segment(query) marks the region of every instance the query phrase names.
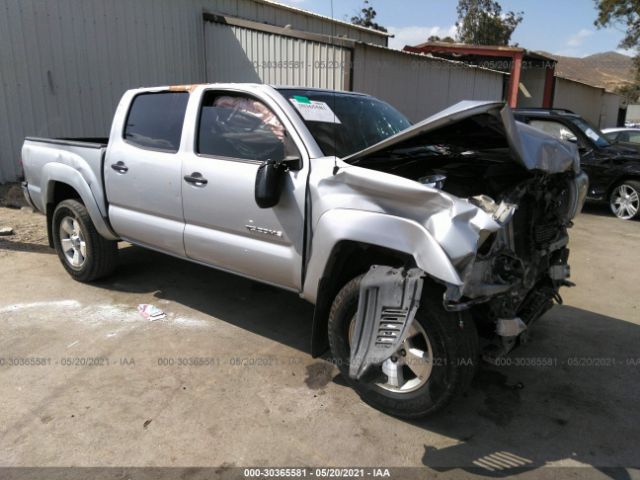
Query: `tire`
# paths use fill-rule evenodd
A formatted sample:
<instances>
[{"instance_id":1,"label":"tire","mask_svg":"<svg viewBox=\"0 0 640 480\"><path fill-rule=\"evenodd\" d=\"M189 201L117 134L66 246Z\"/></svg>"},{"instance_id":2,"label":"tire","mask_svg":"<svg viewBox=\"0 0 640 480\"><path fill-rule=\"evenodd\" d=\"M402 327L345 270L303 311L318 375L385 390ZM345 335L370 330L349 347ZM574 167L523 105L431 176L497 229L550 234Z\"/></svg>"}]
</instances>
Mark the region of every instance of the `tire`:
<instances>
[{"instance_id":1,"label":"tire","mask_svg":"<svg viewBox=\"0 0 640 480\"><path fill-rule=\"evenodd\" d=\"M612 191L609 198L609 203L612 213L617 217L623 220L629 220L640 217L640 181L632 180L626 180L615 186Z\"/></svg>"},{"instance_id":2,"label":"tire","mask_svg":"<svg viewBox=\"0 0 640 480\"><path fill-rule=\"evenodd\" d=\"M332 354L342 375L366 403L383 412L400 418L413 419L429 416L442 409L456 396L464 392L469 386L474 376L479 359L478 336L475 325L468 312L453 313L445 311L442 305L441 287L425 282L420 307L414 320L413 328L420 329L426 334L428 347L431 352L431 370L426 380L421 380L408 391L389 390L390 386L381 383L358 381L351 379L348 374L350 357L349 330L357 310L360 285L363 275L348 282L335 297L329 316L328 327L329 340ZM402 345L397 351L402 352Z\"/></svg>"},{"instance_id":3,"label":"tire","mask_svg":"<svg viewBox=\"0 0 640 480\"><path fill-rule=\"evenodd\" d=\"M61 202L55 208L52 219L52 229L54 246L61 262L69 274L76 280L83 282L90 282L106 276L114 270L117 262L117 242L108 240L103 237L97 232L86 208L82 203L76 200L69 199Z\"/></svg>"}]
</instances>

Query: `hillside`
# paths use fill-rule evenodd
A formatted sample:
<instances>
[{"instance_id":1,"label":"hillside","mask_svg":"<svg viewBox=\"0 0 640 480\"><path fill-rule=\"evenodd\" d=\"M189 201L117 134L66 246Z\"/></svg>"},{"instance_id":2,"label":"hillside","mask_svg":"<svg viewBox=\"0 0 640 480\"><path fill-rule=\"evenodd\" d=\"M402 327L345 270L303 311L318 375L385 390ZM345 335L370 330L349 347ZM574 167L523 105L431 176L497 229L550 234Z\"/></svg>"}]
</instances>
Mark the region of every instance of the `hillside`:
<instances>
[{"instance_id":1,"label":"hillside","mask_svg":"<svg viewBox=\"0 0 640 480\"><path fill-rule=\"evenodd\" d=\"M617 86L633 83L634 76L633 71L633 62L631 57L611 51L609 52L600 53L581 58L550 55L558 60L556 70L557 74L563 76L594 85L603 86L612 91Z\"/></svg>"}]
</instances>

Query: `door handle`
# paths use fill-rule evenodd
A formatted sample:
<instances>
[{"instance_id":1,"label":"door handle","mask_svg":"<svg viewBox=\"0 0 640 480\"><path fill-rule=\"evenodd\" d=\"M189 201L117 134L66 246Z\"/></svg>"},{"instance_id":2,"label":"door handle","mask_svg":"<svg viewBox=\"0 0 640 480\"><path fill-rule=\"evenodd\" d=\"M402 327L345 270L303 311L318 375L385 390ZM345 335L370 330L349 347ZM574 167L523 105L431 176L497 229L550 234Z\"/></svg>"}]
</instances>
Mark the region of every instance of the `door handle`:
<instances>
[{"instance_id":1,"label":"door handle","mask_svg":"<svg viewBox=\"0 0 640 480\"><path fill-rule=\"evenodd\" d=\"M192 184L196 186L205 186L208 182L208 180L202 177L202 174L198 172L194 172L190 175L188 175L184 176L184 180L187 182Z\"/></svg>"},{"instance_id":2,"label":"door handle","mask_svg":"<svg viewBox=\"0 0 640 480\"><path fill-rule=\"evenodd\" d=\"M121 161L119 161L114 164L111 165L111 168L119 173L123 174L127 172L128 171L128 167Z\"/></svg>"}]
</instances>

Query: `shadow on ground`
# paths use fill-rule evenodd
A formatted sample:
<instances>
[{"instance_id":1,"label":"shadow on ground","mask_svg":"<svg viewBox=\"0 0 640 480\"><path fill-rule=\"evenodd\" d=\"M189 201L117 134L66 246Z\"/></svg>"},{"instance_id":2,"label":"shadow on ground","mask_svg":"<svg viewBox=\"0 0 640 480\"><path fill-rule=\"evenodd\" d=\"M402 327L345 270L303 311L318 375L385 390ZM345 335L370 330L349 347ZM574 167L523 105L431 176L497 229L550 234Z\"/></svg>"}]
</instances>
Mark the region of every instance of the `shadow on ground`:
<instances>
[{"instance_id":1,"label":"shadow on ground","mask_svg":"<svg viewBox=\"0 0 640 480\"><path fill-rule=\"evenodd\" d=\"M38 243L34 243L17 241L13 241L6 239L0 239L0 250L12 251L25 252L40 253L49 254L56 254L55 250L46 245Z\"/></svg>"},{"instance_id":2,"label":"shadow on ground","mask_svg":"<svg viewBox=\"0 0 640 480\"><path fill-rule=\"evenodd\" d=\"M607 203L591 201L587 201L583 206L582 213L587 214L599 216L608 217L615 219L615 217Z\"/></svg>"},{"instance_id":3,"label":"shadow on ground","mask_svg":"<svg viewBox=\"0 0 640 480\"><path fill-rule=\"evenodd\" d=\"M119 266L116 274L96 285L104 288L127 292L152 293L158 298L173 301L291 347L306 352L310 350L310 336L313 313L313 306L300 298L297 294L203 266L134 246L127 246L119 250Z\"/></svg>"},{"instance_id":4,"label":"shadow on ground","mask_svg":"<svg viewBox=\"0 0 640 480\"><path fill-rule=\"evenodd\" d=\"M454 439L458 444L440 449L424 444L423 464L437 471L446 472L456 469L491 477L504 477L568 459L594 466L612 478L628 478L627 472L616 467L639 466L640 416L636 401L640 395L640 325L569 306L556 306L536 323L530 343L522 346L499 367L482 365L469 392L434 418L411 423L417 427ZM104 288L130 292L153 293L156 297L176 302L304 352L309 352L313 307L294 294L201 266L135 247L121 248L121 265L116 276L97 285Z\"/></svg>"},{"instance_id":5,"label":"shadow on ground","mask_svg":"<svg viewBox=\"0 0 640 480\"><path fill-rule=\"evenodd\" d=\"M423 464L445 473L455 468L492 477L503 477L567 459L594 466L612 478L629 478L627 472L619 467L636 467L640 465L638 453L640 433L636 427L640 422L640 409L636 408L640 384L640 356L636 347L640 341L640 327L635 324L568 306L556 306L540 320L533 331L533 341L513 352L502 367L483 366L478 373L469 394L454 404L442 415L415 424L427 429L459 440L457 445L441 449L424 445Z\"/></svg>"}]
</instances>

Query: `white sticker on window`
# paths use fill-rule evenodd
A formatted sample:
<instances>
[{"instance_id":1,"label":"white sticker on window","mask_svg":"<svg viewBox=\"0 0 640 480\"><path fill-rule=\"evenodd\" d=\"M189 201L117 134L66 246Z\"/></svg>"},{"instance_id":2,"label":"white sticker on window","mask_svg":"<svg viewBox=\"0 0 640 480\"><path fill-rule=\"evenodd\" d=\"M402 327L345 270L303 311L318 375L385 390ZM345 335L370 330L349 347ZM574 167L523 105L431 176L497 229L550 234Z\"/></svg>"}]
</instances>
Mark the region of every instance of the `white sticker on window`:
<instances>
[{"instance_id":1,"label":"white sticker on window","mask_svg":"<svg viewBox=\"0 0 640 480\"><path fill-rule=\"evenodd\" d=\"M305 121L311 121L329 123L341 123L340 119L335 114L328 105L327 103L323 102L310 100L306 97L297 96L290 99L291 102L300 113Z\"/></svg>"},{"instance_id":2,"label":"white sticker on window","mask_svg":"<svg viewBox=\"0 0 640 480\"><path fill-rule=\"evenodd\" d=\"M585 132L587 136L591 139L595 141L598 141L600 137L599 136L597 133L590 128L587 128Z\"/></svg>"}]
</instances>

